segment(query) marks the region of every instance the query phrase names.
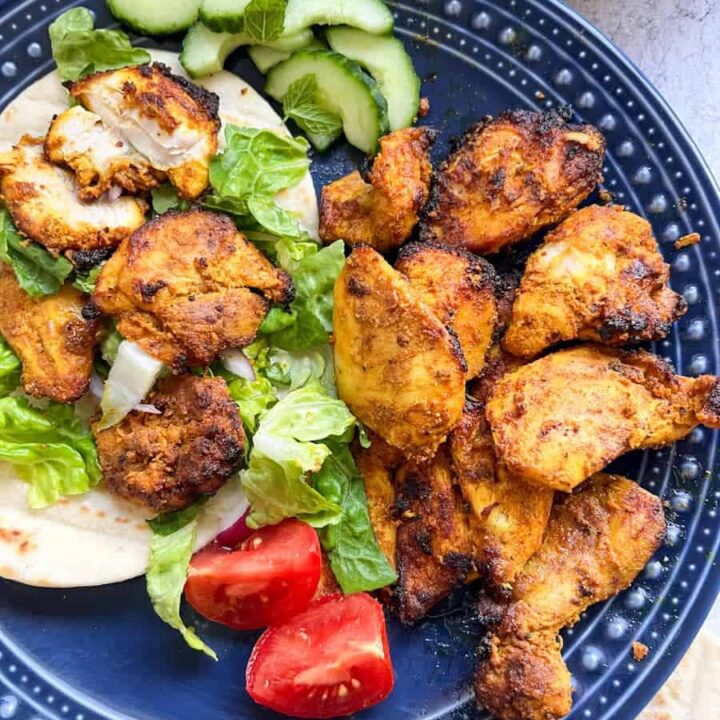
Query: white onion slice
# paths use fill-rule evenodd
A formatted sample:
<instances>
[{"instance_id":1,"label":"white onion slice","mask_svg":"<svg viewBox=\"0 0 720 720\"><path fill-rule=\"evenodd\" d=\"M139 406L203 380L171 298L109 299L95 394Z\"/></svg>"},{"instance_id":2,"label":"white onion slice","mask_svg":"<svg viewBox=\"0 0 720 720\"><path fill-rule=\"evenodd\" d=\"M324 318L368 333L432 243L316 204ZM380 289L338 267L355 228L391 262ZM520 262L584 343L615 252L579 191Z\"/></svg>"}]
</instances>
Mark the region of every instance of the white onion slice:
<instances>
[{"instance_id":1,"label":"white onion slice","mask_svg":"<svg viewBox=\"0 0 720 720\"><path fill-rule=\"evenodd\" d=\"M96 372L93 372L91 376L90 383L88 390L91 395L99 400L103 397L104 387L102 379Z\"/></svg>"},{"instance_id":2,"label":"white onion slice","mask_svg":"<svg viewBox=\"0 0 720 720\"><path fill-rule=\"evenodd\" d=\"M124 340L119 347L116 359L111 368L109 376L105 384L101 405L103 414L98 427L104 429L114 426L118 423L142 401L153 386L163 367L162 363L148 354L133 342Z\"/></svg>"},{"instance_id":3,"label":"white onion slice","mask_svg":"<svg viewBox=\"0 0 720 720\"><path fill-rule=\"evenodd\" d=\"M155 406L156 405L140 403L135 406L133 410L144 413L158 415L162 414L162 411Z\"/></svg>"},{"instance_id":4,"label":"white onion slice","mask_svg":"<svg viewBox=\"0 0 720 720\"><path fill-rule=\"evenodd\" d=\"M223 366L230 372L239 377L253 382L256 378L251 362L240 349L232 349L222 352L220 358Z\"/></svg>"},{"instance_id":5,"label":"white onion slice","mask_svg":"<svg viewBox=\"0 0 720 720\"><path fill-rule=\"evenodd\" d=\"M109 202L112 203L119 199L122 194L122 188L118 186L111 186L107 192Z\"/></svg>"}]
</instances>

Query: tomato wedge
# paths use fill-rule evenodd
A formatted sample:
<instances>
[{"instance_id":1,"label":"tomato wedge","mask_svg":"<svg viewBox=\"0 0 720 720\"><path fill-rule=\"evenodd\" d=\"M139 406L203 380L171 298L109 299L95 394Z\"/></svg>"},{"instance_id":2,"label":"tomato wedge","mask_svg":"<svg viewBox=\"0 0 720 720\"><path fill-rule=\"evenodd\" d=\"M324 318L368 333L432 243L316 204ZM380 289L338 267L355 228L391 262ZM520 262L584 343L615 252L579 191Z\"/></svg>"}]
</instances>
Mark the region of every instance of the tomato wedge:
<instances>
[{"instance_id":1,"label":"tomato wedge","mask_svg":"<svg viewBox=\"0 0 720 720\"><path fill-rule=\"evenodd\" d=\"M319 601L284 624L266 630L255 645L247 667L246 682L247 691L255 702L281 713L301 718L327 718L349 715L382 701L393 690L394 676L388 645L384 614L381 605L366 593L347 596L331 596Z\"/></svg>"},{"instance_id":2,"label":"tomato wedge","mask_svg":"<svg viewBox=\"0 0 720 720\"><path fill-rule=\"evenodd\" d=\"M305 523L291 519L254 532L235 549L226 548L214 543L200 551L192 558L185 588L185 596L194 609L208 619L241 630L259 629L282 622L307 608L316 590L320 578L322 561L321 550L317 534L314 529Z\"/></svg>"}]
</instances>

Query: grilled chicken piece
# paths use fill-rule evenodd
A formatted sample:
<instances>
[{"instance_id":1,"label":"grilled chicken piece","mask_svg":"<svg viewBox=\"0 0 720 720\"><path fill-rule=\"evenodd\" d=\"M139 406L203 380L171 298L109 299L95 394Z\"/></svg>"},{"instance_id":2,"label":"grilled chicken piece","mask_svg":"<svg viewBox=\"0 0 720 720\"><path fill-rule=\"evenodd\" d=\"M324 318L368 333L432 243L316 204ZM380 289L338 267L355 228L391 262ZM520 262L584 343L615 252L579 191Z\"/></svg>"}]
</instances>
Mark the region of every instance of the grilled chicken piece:
<instances>
[{"instance_id":1,"label":"grilled chicken piece","mask_svg":"<svg viewBox=\"0 0 720 720\"><path fill-rule=\"evenodd\" d=\"M229 217L201 210L193 210L183 213L164 213L145 225L123 244L102 269L92 299L101 311L119 318L118 329L125 338L137 342L146 352L179 371L188 367L209 365L223 349L242 347L253 341L272 301L285 304L293 298L293 288L289 275L276 268L238 231Z\"/></svg>"},{"instance_id":2,"label":"grilled chicken piece","mask_svg":"<svg viewBox=\"0 0 720 720\"><path fill-rule=\"evenodd\" d=\"M98 319L87 319L82 313L87 301L78 290L66 285L58 293L37 299L33 298L20 288L11 267L0 262L0 332L23 363L22 384L28 394L38 397L46 397L61 403L67 403L77 400L87 391L91 377L94 353L100 327Z\"/></svg>"},{"instance_id":3,"label":"grilled chicken piece","mask_svg":"<svg viewBox=\"0 0 720 720\"><path fill-rule=\"evenodd\" d=\"M630 584L660 545L666 527L661 501L629 480L618 476L597 475L585 490L569 497L554 507L542 547L526 566L515 584L512 601L489 641L489 655L479 665L475 685L478 702L500 720L549 720L562 718L570 712L572 706L570 675L561 657L562 642L558 634L561 627L573 625L585 609L614 595Z\"/></svg>"},{"instance_id":4,"label":"grilled chicken piece","mask_svg":"<svg viewBox=\"0 0 720 720\"><path fill-rule=\"evenodd\" d=\"M166 179L165 173L152 167L147 159L134 150L116 129L105 127L100 116L77 105L55 117L49 128L45 143L46 157L55 164L67 167L74 172L78 186L78 195L83 202L92 202L115 186L133 194L138 194L156 187Z\"/></svg>"},{"instance_id":5,"label":"grilled chicken piece","mask_svg":"<svg viewBox=\"0 0 720 720\"><path fill-rule=\"evenodd\" d=\"M591 125L568 125L569 113L562 109L539 113L520 110L503 113L496 120L489 119L472 126L458 142L455 150L436 173L421 228L421 240L460 246L481 254L495 253L505 246L527 239L539 230L560 220L589 195L601 179L605 144L603 136Z\"/></svg>"},{"instance_id":6,"label":"grilled chicken piece","mask_svg":"<svg viewBox=\"0 0 720 720\"><path fill-rule=\"evenodd\" d=\"M480 573L489 583L489 590L496 595L514 581L518 573L540 546L548 520L554 495L553 489L529 485L516 478L502 466L498 465L491 433L485 415L484 404L468 403L460 423L451 433L449 444L454 475L474 515L475 523L475 558Z\"/></svg>"},{"instance_id":7,"label":"grilled chicken piece","mask_svg":"<svg viewBox=\"0 0 720 720\"><path fill-rule=\"evenodd\" d=\"M209 161L217 153L220 122L218 114L219 100L216 95L178 76L173 75L168 67L159 62L147 65L131 66L96 73L71 84L70 93L86 109L100 116L106 128L114 130L156 169L164 172L182 197L195 199L208 187Z\"/></svg>"},{"instance_id":8,"label":"grilled chicken piece","mask_svg":"<svg viewBox=\"0 0 720 720\"><path fill-rule=\"evenodd\" d=\"M412 288L457 338L462 349L467 365L467 377L472 378L479 374L485 363L485 357L493 339L497 321L496 276L494 269L488 262L461 249L425 243L411 243L402 248L395 267L409 279Z\"/></svg>"},{"instance_id":9,"label":"grilled chicken piece","mask_svg":"<svg viewBox=\"0 0 720 720\"><path fill-rule=\"evenodd\" d=\"M720 428L720 379L710 376L691 378L675 375L670 367L657 357L645 351L628 352L595 345L588 345L560 351L535 361L502 378L495 387L486 408L498 456L511 473L530 483L568 492L626 451L668 444L685 437L698 423Z\"/></svg>"},{"instance_id":10,"label":"grilled chicken piece","mask_svg":"<svg viewBox=\"0 0 720 720\"><path fill-rule=\"evenodd\" d=\"M358 247L353 251L336 281L334 297L334 349L338 392L359 420L409 457L424 459L432 457L462 414L465 392L465 363L457 342L433 312L415 294L406 278L394 269L371 247Z\"/></svg>"},{"instance_id":11,"label":"grilled chicken piece","mask_svg":"<svg viewBox=\"0 0 720 720\"><path fill-rule=\"evenodd\" d=\"M398 450L389 445L376 434L368 432L371 443L368 448L362 448L357 442L353 444L352 451L355 461L364 481L370 519L379 546L392 568L396 568L397 521L394 510L395 506L394 472L404 461Z\"/></svg>"},{"instance_id":12,"label":"grilled chicken piece","mask_svg":"<svg viewBox=\"0 0 720 720\"><path fill-rule=\"evenodd\" d=\"M73 174L47 161L43 151L43 139L25 136L13 150L0 154L0 197L19 231L32 240L44 246L55 255L67 250L85 251L116 246L145 222L146 202L135 198L122 197L112 202L102 199L90 204L82 203L78 198Z\"/></svg>"},{"instance_id":13,"label":"grilled chicken piece","mask_svg":"<svg viewBox=\"0 0 720 720\"><path fill-rule=\"evenodd\" d=\"M395 478L397 498L395 508L400 520L398 529L396 554L398 577L396 592L398 613L402 622L409 623L419 620L436 604L447 596L454 588L475 577L475 547L476 539L474 519L453 479L450 459L447 446L443 445L432 460L423 463L407 462L398 469Z\"/></svg>"},{"instance_id":14,"label":"grilled chicken piece","mask_svg":"<svg viewBox=\"0 0 720 720\"><path fill-rule=\"evenodd\" d=\"M186 375L160 380L146 401L159 410L160 414L133 411L119 424L105 430L93 429L106 487L115 494L159 512L179 510L190 505L201 495L213 495L240 468L244 455L245 437L241 420L224 379Z\"/></svg>"},{"instance_id":15,"label":"grilled chicken piece","mask_svg":"<svg viewBox=\"0 0 720 720\"><path fill-rule=\"evenodd\" d=\"M433 131L423 127L412 127L393 132L380 140L381 150L374 162L368 184L357 170L323 188L320 206L320 237L327 243L341 238L351 245L368 244L383 253L398 247L408 238L418 221L419 212L427 200L432 170L428 152L435 138Z\"/></svg>"},{"instance_id":16,"label":"grilled chicken piece","mask_svg":"<svg viewBox=\"0 0 720 720\"><path fill-rule=\"evenodd\" d=\"M575 339L592 340L614 345L659 339L667 335L673 322L685 313L686 305L682 297L669 288L669 266L664 262L650 225L646 220L618 206L590 206L575 212L547 236L542 246L530 256L514 304L511 324L503 340L504 349L520 357L534 357L553 343Z\"/></svg>"}]
</instances>

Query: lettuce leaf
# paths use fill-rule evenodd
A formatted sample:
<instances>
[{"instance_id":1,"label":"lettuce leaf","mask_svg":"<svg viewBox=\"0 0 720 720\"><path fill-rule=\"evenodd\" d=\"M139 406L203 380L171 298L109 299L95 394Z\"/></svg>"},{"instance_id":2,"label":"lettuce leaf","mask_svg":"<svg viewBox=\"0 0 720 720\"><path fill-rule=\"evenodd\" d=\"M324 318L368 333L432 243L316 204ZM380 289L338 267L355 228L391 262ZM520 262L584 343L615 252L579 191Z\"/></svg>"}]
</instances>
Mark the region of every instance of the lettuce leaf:
<instances>
[{"instance_id":1,"label":"lettuce leaf","mask_svg":"<svg viewBox=\"0 0 720 720\"><path fill-rule=\"evenodd\" d=\"M20 383L20 379L22 367L19 360L5 340L0 335L0 397L10 394Z\"/></svg>"},{"instance_id":2,"label":"lettuce leaf","mask_svg":"<svg viewBox=\"0 0 720 720\"><path fill-rule=\"evenodd\" d=\"M247 430L251 433L255 433L258 417L262 414L277 401L276 391L272 383L266 378L260 376L252 381L242 378L238 378L229 382L228 387L231 395L237 404L240 415Z\"/></svg>"},{"instance_id":3,"label":"lettuce leaf","mask_svg":"<svg viewBox=\"0 0 720 720\"><path fill-rule=\"evenodd\" d=\"M343 591L348 594L379 589L393 583L398 579L396 574L378 545L369 515L364 483L347 445L331 443L332 453L325 462L320 472L314 479L314 485L318 492L342 508L340 522L319 529L321 542L328 556L332 570Z\"/></svg>"},{"instance_id":4,"label":"lettuce leaf","mask_svg":"<svg viewBox=\"0 0 720 720\"><path fill-rule=\"evenodd\" d=\"M69 10L58 17L48 28L52 52L62 81L75 81L94 72L136 64L148 63L152 59L146 50L132 47L126 34L118 30L94 29L94 18L88 9L81 7Z\"/></svg>"},{"instance_id":5,"label":"lettuce leaf","mask_svg":"<svg viewBox=\"0 0 720 720\"><path fill-rule=\"evenodd\" d=\"M190 201L179 197L174 187L169 183L165 183L151 190L153 212L157 214L162 214L170 210L184 211L189 209L192 204Z\"/></svg>"},{"instance_id":6,"label":"lettuce leaf","mask_svg":"<svg viewBox=\"0 0 720 720\"><path fill-rule=\"evenodd\" d=\"M73 282L73 286L82 292L89 294L93 292L99 275L105 263L100 263L92 268L86 273L78 273L77 271Z\"/></svg>"},{"instance_id":7,"label":"lettuce leaf","mask_svg":"<svg viewBox=\"0 0 720 720\"><path fill-rule=\"evenodd\" d=\"M0 208L0 259L12 268L21 288L31 296L36 297L57 293L73 270L72 264L63 257L54 258L46 249L35 243L27 242L17 232L9 215L4 209Z\"/></svg>"},{"instance_id":8,"label":"lettuce leaf","mask_svg":"<svg viewBox=\"0 0 720 720\"><path fill-rule=\"evenodd\" d=\"M245 492L251 504L251 513L247 521L253 527L274 524L286 517L296 516L318 527L339 521L341 510L339 505L325 498L306 482L309 476L320 471L331 450L319 441L345 436L355 423L355 419L343 402L330 397L318 381L311 381L301 388L292 391L263 415L253 439L253 446L248 467L241 475Z\"/></svg>"},{"instance_id":9,"label":"lettuce leaf","mask_svg":"<svg viewBox=\"0 0 720 720\"><path fill-rule=\"evenodd\" d=\"M154 534L151 542L150 559L146 575L146 587L155 611L162 620L181 633L187 644L192 648L203 652L214 660L218 659L216 653L199 638L194 629L186 627L180 615L180 603L196 538L197 517L206 500L203 498L184 510L160 516L148 522Z\"/></svg>"},{"instance_id":10,"label":"lettuce leaf","mask_svg":"<svg viewBox=\"0 0 720 720\"><path fill-rule=\"evenodd\" d=\"M5 397L0 400L0 459L11 463L20 477L29 484L28 499L29 505L34 508L41 508L52 504L63 496L83 494L101 481L101 471L98 463L96 449L90 430L75 415L73 406L50 402L43 410L31 407L27 400L21 397Z\"/></svg>"}]
</instances>

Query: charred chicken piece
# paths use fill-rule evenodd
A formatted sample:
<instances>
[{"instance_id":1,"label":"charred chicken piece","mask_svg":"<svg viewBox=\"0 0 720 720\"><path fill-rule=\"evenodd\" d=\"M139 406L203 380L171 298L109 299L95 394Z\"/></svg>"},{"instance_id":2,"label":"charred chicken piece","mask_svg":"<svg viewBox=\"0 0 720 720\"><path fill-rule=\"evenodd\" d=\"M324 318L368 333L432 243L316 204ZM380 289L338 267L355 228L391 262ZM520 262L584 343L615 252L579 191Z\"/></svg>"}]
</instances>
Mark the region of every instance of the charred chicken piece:
<instances>
[{"instance_id":1,"label":"charred chicken piece","mask_svg":"<svg viewBox=\"0 0 720 720\"><path fill-rule=\"evenodd\" d=\"M159 415L133 410L120 424L105 430L93 428L106 487L118 495L159 512L179 510L190 505L201 495L213 495L239 469L243 460L245 437L239 414L223 379L186 375L159 381L145 402L158 409Z\"/></svg>"},{"instance_id":2,"label":"charred chicken piece","mask_svg":"<svg viewBox=\"0 0 720 720\"><path fill-rule=\"evenodd\" d=\"M422 302L405 277L394 269L371 247L358 247L351 254L336 281L334 297L334 347L338 393L361 422L407 456L417 459L430 458L459 419L464 405L466 368L462 353L456 340L426 304Z\"/></svg>"},{"instance_id":3,"label":"charred chicken piece","mask_svg":"<svg viewBox=\"0 0 720 720\"><path fill-rule=\"evenodd\" d=\"M575 212L547 236L542 246L530 256L514 303L512 320L503 341L504 348L519 357L534 357L553 343L576 339L591 340L613 345L660 339L667 335L671 326L687 309L683 298L669 288L669 266L664 262L650 225L646 220L618 206L590 206Z\"/></svg>"},{"instance_id":4,"label":"charred chicken piece","mask_svg":"<svg viewBox=\"0 0 720 720\"><path fill-rule=\"evenodd\" d=\"M87 205L78 199L74 177L71 173L49 162L44 155L42 138L25 137L10 151L0 154L0 197L19 231L32 240L44 246L56 256L67 250L86 251L116 246L144 223L147 204L139 199L124 196L111 203L107 198Z\"/></svg>"},{"instance_id":5,"label":"charred chicken piece","mask_svg":"<svg viewBox=\"0 0 720 720\"><path fill-rule=\"evenodd\" d=\"M495 387L487 406L487 416L499 458L512 474L527 482L568 492L626 451L668 444L685 437L698 423L720 428L720 379L710 376L691 378L678 376L659 358L645 351L628 352L596 345L588 345L560 351L535 361L502 378Z\"/></svg>"},{"instance_id":6,"label":"charred chicken piece","mask_svg":"<svg viewBox=\"0 0 720 720\"><path fill-rule=\"evenodd\" d=\"M458 339L467 364L467 378L473 378L482 370L487 352L493 340L498 315L496 293L497 278L494 269L488 262L461 249L427 243L410 243L401 250L395 267L409 279L412 288Z\"/></svg>"},{"instance_id":7,"label":"charred chicken piece","mask_svg":"<svg viewBox=\"0 0 720 720\"><path fill-rule=\"evenodd\" d=\"M239 232L229 217L201 210L193 210L182 213L169 212L159 216L145 225L123 244L102 269L92 299L102 312L119 317L118 329L125 338L136 342L148 353L179 371L188 367L209 365L223 349L242 347L253 341L272 301L285 304L293 298L293 288L289 275L277 268Z\"/></svg>"},{"instance_id":8,"label":"charred chicken piece","mask_svg":"<svg viewBox=\"0 0 720 720\"><path fill-rule=\"evenodd\" d=\"M154 188L166 179L165 172L156 169L126 141L118 131L104 125L100 116L77 105L54 117L45 140L45 152L48 159L55 164L64 166L74 171L78 187L78 195L83 202L90 202L98 198L113 187L121 188L131 194L138 194Z\"/></svg>"},{"instance_id":9,"label":"charred chicken piece","mask_svg":"<svg viewBox=\"0 0 720 720\"><path fill-rule=\"evenodd\" d=\"M515 585L511 602L489 640L489 654L479 665L475 686L478 702L500 720L556 720L570 713L572 704L570 674L561 657L562 642L558 634L562 627L573 625L585 609L618 593L632 582L660 545L666 527L661 501L629 480L618 476L597 475L585 489L557 504L553 509L542 546L520 575Z\"/></svg>"},{"instance_id":10,"label":"charred chicken piece","mask_svg":"<svg viewBox=\"0 0 720 720\"><path fill-rule=\"evenodd\" d=\"M28 394L38 397L46 397L58 402L67 403L77 400L87 391L91 377L94 353L100 327L99 319L86 319L83 313L87 300L78 290L66 285L56 294L35 299L20 288L13 272L7 265L0 263L0 333L7 341L23 363L22 384Z\"/></svg>"},{"instance_id":11,"label":"charred chicken piece","mask_svg":"<svg viewBox=\"0 0 720 720\"><path fill-rule=\"evenodd\" d=\"M432 170L428 152L434 140L434 133L426 127L401 129L380 139L381 150L374 162L368 183L357 170L324 187L322 193L320 207L320 237L327 243L341 238L351 245L366 244L381 252L386 252L400 246L410 235L418 221L419 212L427 200Z\"/></svg>"},{"instance_id":12,"label":"charred chicken piece","mask_svg":"<svg viewBox=\"0 0 720 720\"><path fill-rule=\"evenodd\" d=\"M510 111L472 126L458 142L454 151L436 173L421 227L421 240L460 246L480 254L494 253L506 246L528 239L537 231L560 220L589 195L601 179L605 142L600 132L590 125L572 125L568 123L569 113L562 109L544 112Z\"/></svg>"},{"instance_id":13,"label":"charred chicken piece","mask_svg":"<svg viewBox=\"0 0 720 720\"><path fill-rule=\"evenodd\" d=\"M210 159L217 153L220 122L218 114L219 100L216 95L178 76L173 75L168 67L159 62L146 65L132 66L95 73L72 84L69 92L86 109L98 115L105 127L116 132L156 170L166 173L170 181L182 197L195 199L208 187Z\"/></svg>"}]
</instances>

